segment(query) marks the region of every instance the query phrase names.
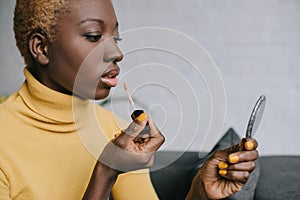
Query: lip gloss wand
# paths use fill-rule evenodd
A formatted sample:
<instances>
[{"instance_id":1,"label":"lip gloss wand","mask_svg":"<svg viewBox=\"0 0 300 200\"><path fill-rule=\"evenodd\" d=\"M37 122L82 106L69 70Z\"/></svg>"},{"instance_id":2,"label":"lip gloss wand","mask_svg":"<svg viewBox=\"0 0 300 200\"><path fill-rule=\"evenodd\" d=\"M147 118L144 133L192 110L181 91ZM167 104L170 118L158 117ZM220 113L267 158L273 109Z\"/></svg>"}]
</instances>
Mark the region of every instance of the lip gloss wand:
<instances>
[{"instance_id":1,"label":"lip gloss wand","mask_svg":"<svg viewBox=\"0 0 300 200\"><path fill-rule=\"evenodd\" d=\"M143 110L137 109L132 98L127 86L125 82L123 85L125 91L126 91L128 98L129 101L131 105L134 110L132 114L131 115L132 120L138 119L136 120L140 121L143 121L147 116L145 112Z\"/></svg>"}]
</instances>

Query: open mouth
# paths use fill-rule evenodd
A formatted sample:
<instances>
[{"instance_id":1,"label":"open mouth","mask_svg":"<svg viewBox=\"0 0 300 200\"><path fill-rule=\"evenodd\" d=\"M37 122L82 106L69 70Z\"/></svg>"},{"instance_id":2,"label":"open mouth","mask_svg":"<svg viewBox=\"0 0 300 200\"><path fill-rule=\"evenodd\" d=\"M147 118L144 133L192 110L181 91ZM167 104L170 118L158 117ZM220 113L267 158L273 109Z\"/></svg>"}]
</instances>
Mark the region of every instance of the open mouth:
<instances>
[{"instance_id":1,"label":"open mouth","mask_svg":"<svg viewBox=\"0 0 300 200\"><path fill-rule=\"evenodd\" d=\"M116 86L118 82L117 77L119 74L119 69L117 68L113 68L115 69L109 70L109 71L104 73L101 78L100 80L107 86L110 87L114 87Z\"/></svg>"}]
</instances>

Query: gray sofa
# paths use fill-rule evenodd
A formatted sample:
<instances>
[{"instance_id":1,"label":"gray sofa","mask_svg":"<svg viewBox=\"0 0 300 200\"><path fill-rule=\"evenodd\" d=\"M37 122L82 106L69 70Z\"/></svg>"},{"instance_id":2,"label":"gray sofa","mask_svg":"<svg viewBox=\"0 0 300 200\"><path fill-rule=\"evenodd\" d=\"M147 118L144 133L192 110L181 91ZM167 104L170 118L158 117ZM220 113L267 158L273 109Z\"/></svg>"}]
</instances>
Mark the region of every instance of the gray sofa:
<instances>
[{"instance_id":1,"label":"gray sofa","mask_svg":"<svg viewBox=\"0 0 300 200\"><path fill-rule=\"evenodd\" d=\"M240 139L232 128L230 129L216 145L211 152L183 152L165 151L157 152L155 156L155 165L151 170L151 176L152 182L158 195L161 200L183 200L187 193L190 187L192 179L197 171L209 156L217 149L223 149L237 143ZM240 199L244 200L248 199L263 200L300 200L300 156L261 156L257 161L257 169L252 174L244 189L228 198L226 199Z\"/></svg>"}]
</instances>

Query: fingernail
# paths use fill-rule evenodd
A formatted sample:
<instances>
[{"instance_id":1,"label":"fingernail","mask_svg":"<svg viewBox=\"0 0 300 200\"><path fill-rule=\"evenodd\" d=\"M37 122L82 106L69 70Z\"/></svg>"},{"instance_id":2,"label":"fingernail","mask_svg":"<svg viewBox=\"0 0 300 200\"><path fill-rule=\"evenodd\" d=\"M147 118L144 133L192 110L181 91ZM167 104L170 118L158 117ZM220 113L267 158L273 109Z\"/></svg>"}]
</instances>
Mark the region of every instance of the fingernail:
<instances>
[{"instance_id":1,"label":"fingernail","mask_svg":"<svg viewBox=\"0 0 300 200\"><path fill-rule=\"evenodd\" d=\"M227 169L228 165L227 163L223 162L219 162L218 165L219 169Z\"/></svg>"},{"instance_id":2,"label":"fingernail","mask_svg":"<svg viewBox=\"0 0 300 200\"><path fill-rule=\"evenodd\" d=\"M249 141L245 143L245 148L248 150L252 150L254 146L255 145L251 142Z\"/></svg>"},{"instance_id":3,"label":"fingernail","mask_svg":"<svg viewBox=\"0 0 300 200\"><path fill-rule=\"evenodd\" d=\"M229 162L232 163L237 163L239 161L239 157L236 155L230 155L229 158Z\"/></svg>"},{"instance_id":4,"label":"fingernail","mask_svg":"<svg viewBox=\"0 0 300 200\"><path fill-rule=\"evenodd\" d=\"M226 175L227 173L227 171L225 170L219 170L219 174L222 175Z\"/></svg>"},{"instance_id":5,"label":"fingernail","mask_svg":"<svg viewBox=\"0 0 300 200\"><path fill-rule=\"evenodd\" d=\"M144 121L147 117L146 113L143 113L139 115L136 119L136 120L140 122Z\"/></svg>"}]
</instances>

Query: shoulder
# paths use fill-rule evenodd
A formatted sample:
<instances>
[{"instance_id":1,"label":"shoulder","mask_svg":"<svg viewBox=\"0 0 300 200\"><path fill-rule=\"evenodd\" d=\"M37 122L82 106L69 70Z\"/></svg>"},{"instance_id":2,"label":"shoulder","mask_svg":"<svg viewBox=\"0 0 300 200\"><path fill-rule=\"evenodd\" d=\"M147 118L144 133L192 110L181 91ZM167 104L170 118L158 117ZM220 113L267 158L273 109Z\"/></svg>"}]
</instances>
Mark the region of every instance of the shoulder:
<instances>
[{"instance_id":1,"label":"shoulder","mask_svg":"<svg viewBox=\"0 0 300 200\"><path fill-rule=\"evenodd\" d=\"M8 122L10 123L14 123L15 119L14 114L10 108L11 107L15 107L16 105L14 104L17 98L18 94L17 93L13 93L15 94L10 95L6 100L1 103L0 104L0 125L1 127L3 123L4 124Z\"/></svg>"},{"instance_id":2,"label":"shoulder","mask_svg":"<svg viewBox=\"0 0 300 200\"><path fill-rule=\"evenodd\" d=\"M16 120L13 114L13 113L10 112L8 108L7 110L7 105L5 105L9 102L4 102L0 104L0 135L2 134L4 129L9 129L7 128L11 127L9 126L14 124Z\"/></svg>"},{"instance_id":3,"label":"shoulder","mask_svg":"<svg viewBox=\"0 0 300 200\"><path fill-rule=\"evenodd\" d=\"M6 104L10 103L6 101L1 104L0 105L0 156L0 168L2 168L4 164L8 163L6 159L10 159L14 145L18 145L18 142L22 142L16 136L16 134L20 132L22 130L20 126L19 125L18 121L13 113L8 109Z\"/></svg>"},{"instance_id":4,"label":"shoulder","mask_svg":"<svg viewBox=\"0 0 300 200\"><path fill-rule=\"evenodd\" d=\"M0 105L0 150L9 146L9 144L16 144L16 142L19 137L19 135L23 135L20 133L24 132L24 127L22 122L18 116L20 112L19 113L20 104L17 97L18 97L17 93L15 93L10 96L9 96L7 100L1 104ZM13 142L10 141L15 141ZM4 145L5 147L2 146Z\"/></svg>"}]
</instances>

